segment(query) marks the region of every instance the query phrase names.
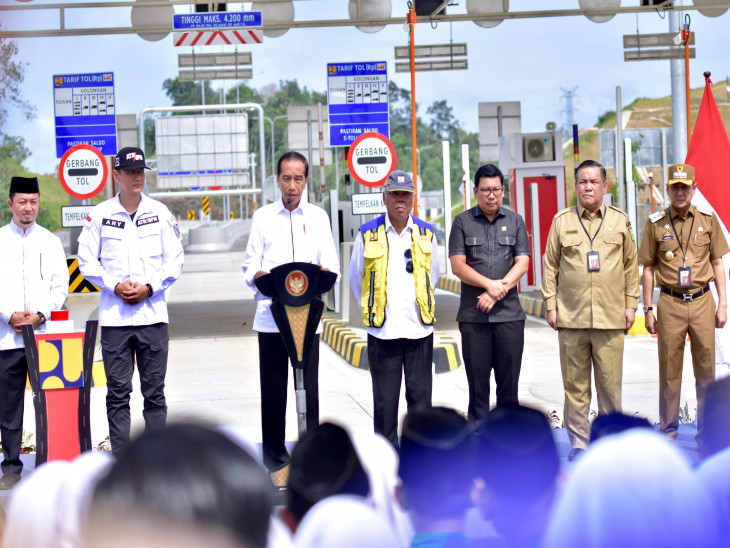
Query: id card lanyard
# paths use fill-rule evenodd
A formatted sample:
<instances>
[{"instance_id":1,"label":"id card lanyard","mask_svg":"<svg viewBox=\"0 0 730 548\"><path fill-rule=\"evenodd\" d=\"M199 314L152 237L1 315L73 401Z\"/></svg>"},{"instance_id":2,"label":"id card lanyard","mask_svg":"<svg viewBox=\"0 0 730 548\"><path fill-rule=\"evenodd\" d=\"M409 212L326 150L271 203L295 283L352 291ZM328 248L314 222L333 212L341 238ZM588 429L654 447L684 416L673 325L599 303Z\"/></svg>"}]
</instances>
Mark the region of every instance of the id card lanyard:
<instances>
[{"instance_id":1,"label":"id card lanyard","mask_svg":"<svg viewBox=\"0 0 730 548\"><path fill-rule=\"evenodd\" d=\"M600 271L600 260L599 253L593 250L593 242L600 231L606 215L606 206L604 206L600 223L594 235L591 237L583 222L578 209L577 205L575 210L582 228L589 239L590 243L591 251L587 253L586 257L587 261L587 267L589 272Z\"/></svg>"},{"instance_id":2,"label":"id card lanyard","mask_svg":"<svg viewBox=\"0 0 730 548\"><path fill-rule=\"evenodd\" d=\"M680 237L679 236L672 218L670 216L670 221L681 251L683 256L683 266L678 269L678 286L681 288L687 288L691 287L691 267L686 267L686 253ZM692 217L692 222L690 228L690 236L691 236L695 218L694 214Z\"/></svg>"}]
</instances>

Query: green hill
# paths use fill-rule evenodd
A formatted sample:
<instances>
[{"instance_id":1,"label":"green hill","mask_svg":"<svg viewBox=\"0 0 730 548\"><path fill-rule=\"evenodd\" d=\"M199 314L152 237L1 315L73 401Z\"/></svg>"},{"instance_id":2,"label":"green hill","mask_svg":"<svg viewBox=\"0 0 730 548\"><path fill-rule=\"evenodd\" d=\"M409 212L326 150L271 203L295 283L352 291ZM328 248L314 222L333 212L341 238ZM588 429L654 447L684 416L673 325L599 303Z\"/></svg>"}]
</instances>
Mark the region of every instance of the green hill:
<instances>
[{"instance_id":1,"label":"green hill","mask_svg":"<svg viewBox=\"0 0 730 548\"><path fill-rule=\"evenodd\" d=\"M672 119L671 96L660 98L638 98L623 109L624 114L631 113L626 125L627 129L672 127ZM600 117L595 127L582 129L579 133L579 148L580 160L599 158L599 144L598 129L616 129L616 115L614 111L610 111ZM727 96L725 81L712 85L712 90L723 120L726 130L730 127L730 103L726 102ZM572 138L565 143L563 152L566 168L566 183L568 196L574 195L573 155ZM696 121L705 86L690 90L690 103L692 127ZM609 181L613 188L615 180L615 170L611 169L607 172ZM654 184L663 185L663 174L655 172Z\"/></svg>"}]
</instances>

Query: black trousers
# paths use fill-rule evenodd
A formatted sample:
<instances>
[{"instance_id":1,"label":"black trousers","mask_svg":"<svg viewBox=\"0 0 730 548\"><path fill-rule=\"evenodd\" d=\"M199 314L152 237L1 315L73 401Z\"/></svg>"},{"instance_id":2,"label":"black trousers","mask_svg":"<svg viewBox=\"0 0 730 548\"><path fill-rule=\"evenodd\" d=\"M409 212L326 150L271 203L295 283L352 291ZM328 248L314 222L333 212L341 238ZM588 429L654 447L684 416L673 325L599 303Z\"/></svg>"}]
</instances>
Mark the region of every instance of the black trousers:
<instances>
[{"instance_id":1,"label":"black trousers","mask_svg":"<svg viewBox=\"0 0 730 548\"><path fill-rule=\"evenodd\" d=\"M4 456L4 460L0 466L3 474L20 474L24 465L19 457L22 438L25 390L28 367L24 348L0 351L0 436Z\"/></svg>"},{"instance_id":2,"label":"black trousers","mask_svg":"<svg viewBox=\"0 0 730 548\"><path fill-rule=\"evenodd\" d=\"M289 357L280 333L270 333L258 332L259 349L262 439L263 459L266 467L273 472L287 465L291 459L285 445L286 408L287 396L287 380L291 369L294 388L296 388L293 370L289 365ZM306 393L307 430L311 430L319 425L318 367L319 357L319 343L320 335L315 335L308 365L304 372L304 386Z\"/></svg>"},{"instance_id":3,"label":"black trousers","mask_svg":"<svg viewBox=\"0 0 730 548\"><path fill-rule=\"evenodd\" d=\"M402 378L405 374L407 408L409 412L415 409L431 406L432 386L433 334L420 339L379 339L371 335L367 336L367 349L373 389L374 419L374 430L388 439L397 450L399 447L397 431L398 423L398 407Z\"/></svg>"},{"instance_id":4,"label":"black trousers","mask_svg":"<svg viewBox=\"0 0 730 548\"><path fill-rule=\"evenodd\" d=\"M112 451L117 452L129 441L131 422L129 401L133 388L132 383L135 361L139 372L140 386L144 401L143 415L146 430L164 427L166 423L167 409L164 391L168 357L168 345L169 339L168 326L165 322L142 326L102 326L101 331L101 345L107 384L106 407Z\"/></svg>"},{"instance_id":5,"label":"black trousers","mask_svg":"<svg viewBox=\"0 0 730 548\"><path fill-rule=\"evenodd\" d=\"M462 351L469 389L468 417L471 424L476 428L482 419L490 410L490 371L494 370L496 385L497 406L518 404L518 386L524 343L524 329L525 319L515 321L496 323L480 323L460 322L459 327L462 337Z\"/></svg>"}]
</instances>

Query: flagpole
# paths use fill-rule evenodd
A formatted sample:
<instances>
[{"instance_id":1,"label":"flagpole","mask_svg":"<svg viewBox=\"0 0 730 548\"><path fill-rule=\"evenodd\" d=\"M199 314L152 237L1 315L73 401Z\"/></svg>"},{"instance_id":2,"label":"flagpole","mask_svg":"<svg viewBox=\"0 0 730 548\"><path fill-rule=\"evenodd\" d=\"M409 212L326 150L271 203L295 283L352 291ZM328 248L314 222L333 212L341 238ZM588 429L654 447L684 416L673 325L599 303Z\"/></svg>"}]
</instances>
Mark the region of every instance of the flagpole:
<instances>
[{"instance_id":1,"label":"flagpole","mask_svg":"<svg viewBox=\"0 0 730 548\"><path fill-rule=\"evenodd\" d=\"M685 14L685 25L681 32L684 41L685 57L685 80L686 100L687 144L688 150L691 140L691 109L690 96L691 92L689 76L690 75L689 68L689 47L691 32L689 29L689 15Z\"/></svg>"}]
</instances>

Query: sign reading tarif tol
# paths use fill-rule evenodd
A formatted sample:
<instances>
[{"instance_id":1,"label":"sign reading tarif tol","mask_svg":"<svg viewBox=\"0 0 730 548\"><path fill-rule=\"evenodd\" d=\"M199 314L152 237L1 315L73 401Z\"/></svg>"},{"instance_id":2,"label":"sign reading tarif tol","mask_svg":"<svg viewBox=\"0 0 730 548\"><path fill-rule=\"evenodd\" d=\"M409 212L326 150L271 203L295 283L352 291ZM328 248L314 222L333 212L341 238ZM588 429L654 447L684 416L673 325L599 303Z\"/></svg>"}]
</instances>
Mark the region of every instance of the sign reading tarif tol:
<instances>
[{"instance_id":1,"label":"sign reading tarif tol","mask_svg":"<svg viewBox=\"0 0 730 548\"><path fill-rule=\"evenodd\" d=\"M105 155L115 155L117 151L117 139L113 72L53 76L55 121L56 133L56 155L59 159L72 147L79 144L84 144L96 147Z\"/></svg>"},{"instance_id":2,"label":"sign reading tarif tol","mask_svg":"<svg viewBox=\"0 0 730 548\"><path fill-rule=\"evenodd\" d=\"M73 147L64 154L59 165L59 178L63 187L69 195L80 200L89 199L97 195L103 188L107 179L109 169L104 155L97 149L91 146L82 144Z\"/></svg>"},{"instance_id":3,"label":"sign reading tarif tol","mask_svg":"<svg viewBox=\"0 0 730 548\"><path fill-rule=\"evenodd\" d=\"M386 62L360 62L356 63L328 63L328 94L330 146L349 146L363 133L378 133L389 139L388 93L387 68Z\"/></svg>"},{"instance_id":4,"label":"sign reading tarif tol","mask_svg":"<svg viewBox=\"0 0 730 548\"><path fill-rule=\"evenodd\" d=\"M381 186L396 166L397 159L394 147L389 139L378 133L364 133L357 138L350 148L347 159L349 169L354 178L361 184L370 188Z\"/></svg>"}]
</instances>

